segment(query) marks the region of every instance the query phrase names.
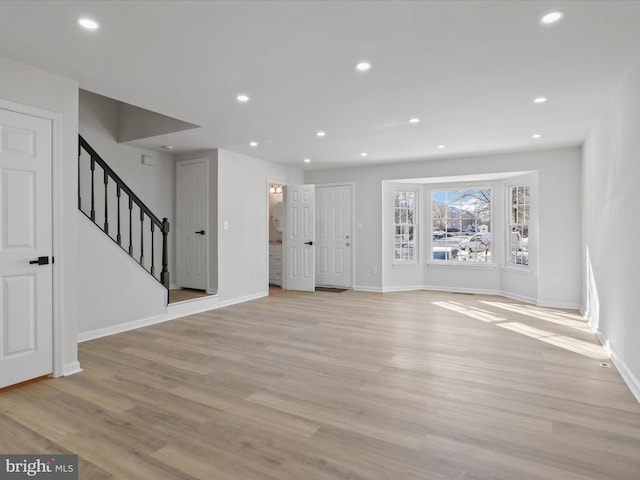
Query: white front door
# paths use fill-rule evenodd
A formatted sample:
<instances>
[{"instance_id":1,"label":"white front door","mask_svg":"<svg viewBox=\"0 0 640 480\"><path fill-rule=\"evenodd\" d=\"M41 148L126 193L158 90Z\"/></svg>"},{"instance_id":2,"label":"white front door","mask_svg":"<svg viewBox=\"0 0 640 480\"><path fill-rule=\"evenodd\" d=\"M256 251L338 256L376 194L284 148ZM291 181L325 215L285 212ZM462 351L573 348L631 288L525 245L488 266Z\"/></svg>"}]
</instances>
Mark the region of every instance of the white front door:
<instances>
[{"instance_id":1,"label":"white front door","mask_svg":"<svg viewBox=\"0 0 640 480\"><path fill-rule=\"evenodd\" d=\"M52 121L0 109L0 388L51 373L53 369L52 276L52 193L51 187L52 163Z\"/></svg>"},{"instance_id":2,"label":"white front door","mask_svg":"<svg viewBox=\"0 0 640 480\"><path fill-rule=\"evenodd\" d=\"M207 272L208 268L207 251L207 240L210 234L207 230L208 208L208 171L206 158L181 162L177 163L177 212L176 221L177 225L178 283L181 287L205 290L207 289Z\"/></svg>"},{"instance_id":3,"label":"white front door","mask_svg":"<svg viewBox=\"0 0 640 480\"><path fill-rule=\"evenodd\" d=\"M347 185L318 187L316 191L316 285L346 288L351 288L351 251L353 242L351 228L351 186Z\"/></svg>"},{"instance_id":4,"label":"white front door","mask_svg":"<svg viewBox=\"0 0 640 480\"><path fill-rule=\"evenodd\" d=\"M284 269L286 274L284 280L284 288L290 290L315 291L314 243L315 239L315 190L314 185L285 186L286 232L283 239L285 252L284 261Z\"/></svg>"}]
</instances>

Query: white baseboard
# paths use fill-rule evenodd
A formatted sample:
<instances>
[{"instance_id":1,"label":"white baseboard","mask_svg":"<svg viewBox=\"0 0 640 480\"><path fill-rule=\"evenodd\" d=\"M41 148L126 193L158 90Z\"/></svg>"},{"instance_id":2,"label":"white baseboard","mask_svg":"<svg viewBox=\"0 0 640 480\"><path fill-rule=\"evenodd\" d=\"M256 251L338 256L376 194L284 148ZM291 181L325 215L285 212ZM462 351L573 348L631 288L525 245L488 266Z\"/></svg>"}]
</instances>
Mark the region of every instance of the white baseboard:
<instances>
[{"instance_id":1,"label":"white baseboard","mask_svg":"<svg viewBox=\"0 0 640 480\"><path fill-rule=\"evenodd\" d=\"M206 289L206 293L210 295L217 295L218 292L217 289Z\"/></svg>"},{"instance_id":2,"label":"white baseboard","mask_svg":"<svg viewBox=\"0 0 640 480\"><path fill-rule=\"evenodd\" d=\"M76 361L64 365L63 368L63 376L67 376L82 372L83 371L78 361Z\"/></svg>"},{"instance_id":3,"label":"white baseboard","mask_svg":"<svg viewBox=\"0 0 640 480\"><path fill-rule=\"evenodd\" d=\"M169 284L169 289L172 290L180 289L181 288L178 284L172 283Z\"/></svg>"},{"instance_id":4,"label":"white baseboard","mask_svg":"<svg viewBox=\"0 0 640 480\"><path fill-rule=\"evenodd\" d=\"M222 301L216 296L197 299L190 301L182 302L168 306L166 313L103 328L89 331L78 334L78 341L79 343L144 327L168 321L185 316L249 301L268 296L267 290L253 294Z\"/></svg>"},{"instance_id":5,"label":"white baseboard","mask_svg":"<svg viewBox=\"0 0 640 480\"><path fill-rule=\"evenodd\" d=\"M638 402L640 404L640 381L631 371L624 360L619 357L615 352L610 349L606 349L610 352L610 356L612 361L618 370L627 385Z\"/></svg>"},{"instance_id":6,"label":"white baseboard","mask_svg":"<svg viewBox=\"0 0 640 480\"><path fill-rule=\"evenodd\" d=\"M111 326L84 332L78 334L78 343L80 343L91 340L120 333L147 326L167 321L166 314L161 315L158 315Z\"/></svg>"},{"instance_id":7,"label":"white baseboard","mask_svg":"<svg viewBox=\"0 0 640 480\"><path fill-rule=\"evenodd\" d=\"M456 293L464 293L482 295L497 295L535 305L544 307L570 309L577 309L581 308L578 304L558 302L543 302L539 301L535 298L522 295L506 291L497 290L460 287L452 287L437 285L411 285L409 286L375 287L361 286L355 286L354 290L358 291L373 292L397 292L423 290Z\"/></svg>"},{"instance_id":8,"label":"white baseboard","mask_svg":"<svg viewBox=\"0 0 640 480\"><path fill-rule=\"evenodd\" d=\"M167 308L167 316L166 320L170 320L202 312L216 309L220 307L219 298L216 296L211 296L207 297L203 297L168 305Z\"/></svg>"},{"instance_id":9,"label":"white baseboard","mask_svg":"<svg viewBox=\"0 0 640 480\"><path fill-rule=\"evenodd\" d=\"M498 291L499 290L480 289L461 287L450 287L430 285L425 285L421 289L432 291L438 291L454 293L463 293L483 295L502 295L502 292Z\"/></svg>"},{"instance_id":10,"label":"white baseboard","mask_svg":"<svg viewBox=\"0 0 640 480\"><path fill-rule=\"evenodd\" d=\"M537 301L535 298L517 294L510 292L500 291L499 295L512 299L520 301L534 305L536 305Z\"/></svg>"},{"instance_id":11,"label":"white baseboard","mask_svg":"<svg viewBox=\"0 0 640 480\"><path fill-rule=\"evenodd\" d=\"M624 360L618 356L608 340L600 330L593 329L590 323L588 322L593 332L599 341L603 346L607 352L613 363L616 367L624 381L638 402L640 404L640 381L632 372Z\"/></svg>"},{"instance_id":12,"label":"white baseboard","mask_svg":"<svg viewBox=\"0 0 640 480\"><path fill-rule=\"evenodd\" d=\"M536 306L548 308L554 308L567 309L580 310L580 304L571 302L560 302L551 300L537 299Z\"/></svg>"},{"instance_id":13,"label":"white baseboard","mask_svg":"<svg viewBox=\"0 0 640 480\"><path fill-rule=\"evenodd\" d=\"M269 295L268 291L264 291L260 292L246 296L233 298L228 300L220 301L220 307L225 307L240 303L242 303L253 300L265 297Z\"/></svg>"},{"instance_id":14,"label":"white baseboard","mask_svg":"<svg viewBox=\"0 0 640 480\"><path fill-rule=\"evenodd\" d=\"M219 301L218 297L206 297L168 306L164 314L148 317L103 328L80 333L78 336L79 343L144 327L183 317L189 315L219 308Z\"/></svg>"},{"instance_id":15,"label":"white baseboard","mask_svg":"<svg viewBox=\"0 0 640 480\"><path fill-rule=\"evenodd\" d=\"M382 293L383 291L384 290L380 287L362 286L355 285L353 288L354 291L370 292L375 293Z\"/></svg>"},{"instance_id":16,"label":"white baseboard","mask_svg":"<svg viewBox=\"0 0 640 480\"><path fill-rule=\"evenodd\" d=\"M382 292L404 292L409 291L424 290L424 286L420 285L421 286L404 286L384 287L382 288Z\"/></svg>"}]
</instances>

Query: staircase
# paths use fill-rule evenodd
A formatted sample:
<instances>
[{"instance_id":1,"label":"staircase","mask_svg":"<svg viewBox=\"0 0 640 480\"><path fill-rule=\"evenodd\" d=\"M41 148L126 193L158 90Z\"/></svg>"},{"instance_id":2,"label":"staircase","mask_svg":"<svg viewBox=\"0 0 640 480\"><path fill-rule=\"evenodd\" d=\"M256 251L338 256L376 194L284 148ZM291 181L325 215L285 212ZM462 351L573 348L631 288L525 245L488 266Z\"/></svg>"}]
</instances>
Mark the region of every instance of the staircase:
<instances>
[{"instance_id":1,"label":"staircase","mask_svg":"<svg viewBox=\"0 0 640 480\"><path fill-rule=\"evenodd\" d=\"M169 285L168 256L168 244L169 223L167 218L159 219L118 176L83 138L79 135L78 166L78 207L91 221L120 247L157 281L167 289L167 304Z\"/></svg>"}]
</instances>

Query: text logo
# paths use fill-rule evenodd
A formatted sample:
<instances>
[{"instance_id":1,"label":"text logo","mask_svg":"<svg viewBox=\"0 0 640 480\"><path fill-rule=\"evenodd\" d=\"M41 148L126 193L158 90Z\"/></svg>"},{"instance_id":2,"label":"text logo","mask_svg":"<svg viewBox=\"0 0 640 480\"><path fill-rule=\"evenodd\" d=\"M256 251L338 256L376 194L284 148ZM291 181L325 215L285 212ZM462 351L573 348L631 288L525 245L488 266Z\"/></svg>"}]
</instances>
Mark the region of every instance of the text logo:
<instances>
[{"instance_id":1,"label":"text logo","mask_svg":"<svg viewBox=\"0 0 640 480\"><path fill-rule=\"evenodd\" d=\"M42 479L53 480L78 480L78 455L44 455L0 455L0 480Z\"/></svg>"}]
</instances>

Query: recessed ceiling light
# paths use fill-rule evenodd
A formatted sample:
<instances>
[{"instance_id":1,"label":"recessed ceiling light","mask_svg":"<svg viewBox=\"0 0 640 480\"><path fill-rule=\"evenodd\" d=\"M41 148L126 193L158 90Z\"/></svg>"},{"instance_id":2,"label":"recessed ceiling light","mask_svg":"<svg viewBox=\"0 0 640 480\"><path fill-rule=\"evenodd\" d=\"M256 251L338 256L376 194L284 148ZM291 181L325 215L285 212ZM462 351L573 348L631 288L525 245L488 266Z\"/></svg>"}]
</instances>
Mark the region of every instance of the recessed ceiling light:
<instances>
[{"instance_id":1,"label":"recessed ceiling light","mask_svg":"<svg viewBox=\"0 0 640 480\"><path fill-rule=\"evenodd\" d=\"M253 141L248 144L252 147L257 147L258 145L258 143L254 141Z\"/></svg>"},{"instance_id":2,"label":"recessed ceiling light","mask_svg":"<svg viewBox=\"0 0 640 480\"><path fill-rule=\"evenodd\" d=\"M547 99L546 97L538 97L533 100L535 104L539 104L544 103L548 100Z\"/></svg>"},{"instance_id":3,"label":"recessed ceiling light","mask_svg":"<svg viewBox=\"0 0 640 480\"><path fill-rule=\"evenodd\" d=\"M541 138L542 135L540 134L534 134L533 133L532 138L536 139Z\"/></svg>"},{"instance_id":4,"label":"recessed ceiling light","mask_svg":"<svg viewBox=\"0 0 640 480\"><path fill-rule=\"evenodd\" d=\"M558 21L563 17L564 13L561 11L554 11L544 15L540 20L540 24L547 25L552 24Z\"/></svg>"},{"instance_id":5,"label":"recessed ceiling light","mask_svg":"<svg viewBox=\"0 0 640 480\"><path fill-rule=\"evenodd\" d=\"M444 149L445 147L445 145L438 145L437 148L440 149Z\"/></svg>"},{"instance_id":6,"label":"recessed ceiling light","mask_svg":"<svg viewBox=\"0 0 640 480\"><path fill-rule=\"evenodd\" d=\"M327 134L323 131L318 131L316 135L319 137L325 137L326 135Z\"/></svg>"},{"instance_id":7,"label":"recessed ceiling light","mask_svg":"<svg viewBox=\"0 0 640 480\"><path fill-rule=\"evenodd\" d=\"M420 122L420 119L418 118L411 118L409 121L409 123L415 124Z\"/></svg>"},{"instance_id":8,"label":"recessed ceiling light","mask_svg":"<svg viewBox=\"0 0 640 480\"><path fill-rule=\"evenodd\" d=\"M360 156L365 157L368 155L366 152L362 152L360 155Z\"/></svg>"},{"instance_id":9,"label":"recessed ceiling light","mask_svg":"<svg viewBox=\"0 0 640 480\"><path fill-rule=\"evenodd\" d=\"M171 151L175 148L174 147L170 145L165 145L160 147L164 149L164 150Z\"/></svg>"},{"instance_id":10,"label":"recessed ceiling light","mask_svg":"<svg viewBox=\"0 0 640 480\"><path fill-rule=\"evenodd\" d=\"M303 161L305 162L303 163L310 163L311 161L311 159L307 158L306 157Z\"/></svg>"},{"instance_id":11,"label":"recessed ceiling light","mask_svg":"<svg viewBox=\"0 0 640 480\"><path fill-rule=\"evenodd\" d=\"M371 69L371 64L367 62L361 62L356 65L356 69L361 72L363 72L367 71Z\"/></svg>"},{"instance_id":12,"label":"recessed ceiling light","mask_svg":"<svg viewBox=\"0 0 640 480\"><path fill-rule=\"evenodd\" d=\"M94 30L98 29L99 26L97 22L88 18L79 18L77 22L78 22L79 25L88 30Z\"/></svg>"},{"instance_id":13,"label":"recessed ceiling light","mask_svg":"<svg viewBox=\"0 0 640 480\"><path fill-rule=\"evenodd\" d=\"M245 94L238 94L236 98L238 102L245 103L249 101L249 96Z\"/></svg>"}]
</instances>

